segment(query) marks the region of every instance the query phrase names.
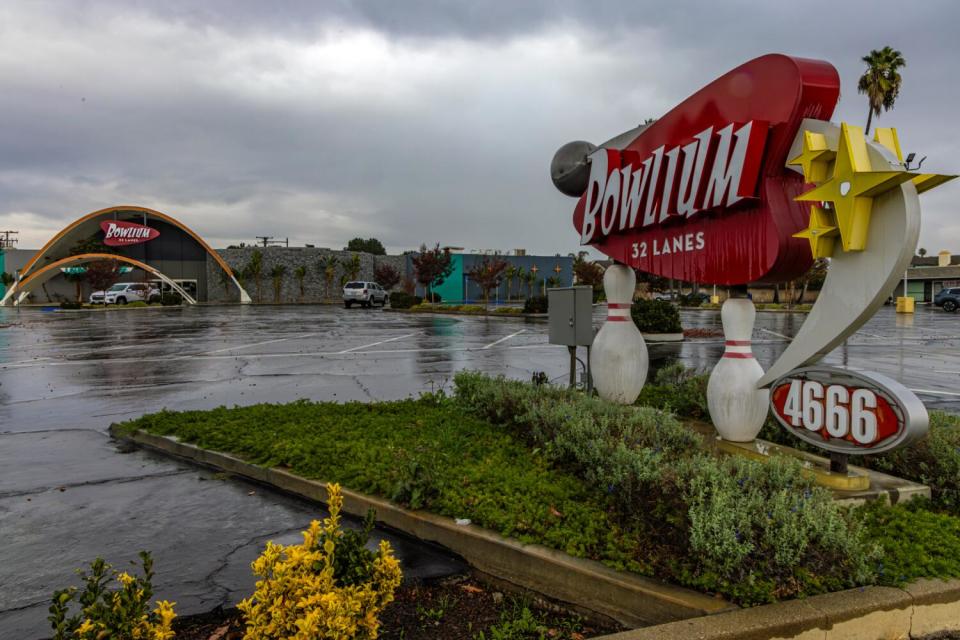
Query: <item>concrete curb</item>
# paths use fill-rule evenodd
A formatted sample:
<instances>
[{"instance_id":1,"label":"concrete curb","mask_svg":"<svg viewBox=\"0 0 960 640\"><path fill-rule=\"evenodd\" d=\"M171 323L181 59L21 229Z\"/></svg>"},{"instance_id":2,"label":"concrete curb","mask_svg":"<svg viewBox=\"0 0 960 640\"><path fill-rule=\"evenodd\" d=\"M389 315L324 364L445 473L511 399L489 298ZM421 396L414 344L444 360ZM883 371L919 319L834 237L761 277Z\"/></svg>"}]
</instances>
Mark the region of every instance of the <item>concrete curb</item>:
<instances>
[{"instance_id":1,"label":"concrete curb","mask_svg":"<svg viewBox=\"0 0 960 640\"><path fill-rule=\"evenodd\" d=\"M720 599L652 579L613 570L598 562L576 558L538 545L526 545L473 525L459 526L450 518L404 509L384 500L344 489L344 511L361 517L371 508L376 510L378 522L423 540L439 544L461 556L477 570L559 601L609 617L628 627L637 627L691 618L735 609L735 605ZM158 436L139 431L125 435L111 425L110 432L115 437L141 446L250 479L317 502L326 500L326 483L300 477L283 470L260 467L227 454L207 450L167 437Z\"/></svg>"},{"instance_id":2,"label":"concrete curb","mask_svg":"<svg viewBox=\"0 0 960 640\"><path fill-rule=\"evenodd\" d=\"M786 640L885 640L916 638L939 632L960 630L960 580L919 580L902 589L886 587L868 587L807 598L676 622L604 636L603 640L764 640L771 638Z\"/></svg>"},{"instance_id":3,"label":"concrete curb","mask_svg":"<svg viewBox=\"0 0 960 640\"><path fill-rule=\"evenodd\" d=\"M646 342L658 343L675 342L682 342L686 339L682 332L676 333L641 333Z\"/></svg>"}]
</instances>

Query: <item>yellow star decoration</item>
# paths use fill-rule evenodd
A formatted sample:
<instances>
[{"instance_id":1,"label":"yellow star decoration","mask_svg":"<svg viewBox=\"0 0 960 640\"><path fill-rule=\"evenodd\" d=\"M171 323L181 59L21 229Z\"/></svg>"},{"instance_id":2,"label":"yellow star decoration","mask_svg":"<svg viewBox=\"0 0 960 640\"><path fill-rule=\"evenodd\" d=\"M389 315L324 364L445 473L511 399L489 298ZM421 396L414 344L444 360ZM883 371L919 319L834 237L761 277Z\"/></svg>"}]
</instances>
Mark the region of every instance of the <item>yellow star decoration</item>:
<instances>
[{"instance_id":1,"label":"yellow star decoration","mask_svg":"<svg viewBox=\"0 0 960 640\"><path fill-rule=\"evenodd\" d=\"M807 183L819 184L825 181L828 176L829 163L834 159L836 152L830 149L826 137L822 134L804 130L803 150L801 155L787 163L791 165L801 165Z\"/></svg>"},{"instance_id":2,"label":"yellow star decoration","mask_svg":"<svg viewBox=\"0 0 960 640\"><path fill-rule=\"evenodd\" d=\"M814 258L831 257L833 253L835 237L840 233L834 222L832 213L816 205L812 205L810 219L808 228L796 234L792 237L807 238Z\"/></svg>"},{"instance_id":3,"label":"yellow star decoration","mask_svg":"<svg viewBox=\"0 0 960 640\"><path fill-rule=\"evenodd\" d=\"M917 174L904 171L873 171L868 155L865 138L861 128L841 122L841 132L832 177L821 185L797 197L797 201L830 202L835 216L843 251L860 251L865 249L873 198L917 176Z\"/></svg>"}]
</instances>

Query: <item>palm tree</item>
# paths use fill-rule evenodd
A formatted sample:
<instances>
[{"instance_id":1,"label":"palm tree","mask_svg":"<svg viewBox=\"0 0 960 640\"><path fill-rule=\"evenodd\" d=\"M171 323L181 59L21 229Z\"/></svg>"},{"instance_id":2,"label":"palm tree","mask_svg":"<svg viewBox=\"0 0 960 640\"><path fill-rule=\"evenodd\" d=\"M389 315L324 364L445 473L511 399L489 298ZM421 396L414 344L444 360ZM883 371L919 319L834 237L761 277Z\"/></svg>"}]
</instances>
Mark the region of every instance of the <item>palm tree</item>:
<instances>
[{"instance_id":1,"label":"palm tree","mask_svg":"<svg viewBox=\"0 0 960 640\"><path fill-rule=\"evenodd\" d=\"M517 278L518 286L518 298L523 297L522 286L526 279L526 271L522 266L518 266L515 273L515 277Z\"/></svg>"},{"instance_id":2,"label":"palm tree","mask_svg":"<svg viewBox=\"0 0 960 640\"><path fill-rule=\"evenodd\" d=\"M534 294L533 291L534 286L538 279L536 273L532 271L527 271L524 278L527 284L527 293L528 297L533 297Z\"/></svg>"},{"instance_id":3,"label":"palm tree","mask_svg":"<svg viewBox=\"0 0 960 640\"><path fill-rule=\"evenodd\" d=\"M350 280L356 280L358 277L361 270L361 259L359 253L353 253L350 260L344 263L344 270L346 275L348 275Z\"/></svg>"},{"instance_id":4,"label":"palm tree","mask_svg":"<svg viewBox=\"0 0 960 640\"><path fill-rule=\"evenodd\" d=\"M516 276L517 270L516 266L509 264L504 270L503 275L506 280L507 286L506 296L506 300L509 301L511 296L512 282L513 278Z\"/></svg>"},{"instance_id":5,"label":"palm tree","mask_svg":"<svg viewBox=\"0 0 960 640\"><path fill-rule=\"evenodd\" d=\"M867 95L869 105L868 116L865 133L869 134L873 116L880 116L881 110L886 111L892 109L900 91L902 80L898 70L906 65L905 61L900 51L885 46L882 50L872 50L869 55L863 57L862 61L867 64L867 69L858 81L858 92Z\"/></svg>"},{"instance_id":6,"label":"palm tree","mask_svg":"<svg viewBox=\"0 0 960 640\"><path fill-rule=\"evenodd\" d=\"M298 302L302 303L305 294L304 281L307 273L307 269L305 265L301 265L295 268L293 273L297 281L299 293Z\"/></svg>"},{"instance_id":7,"label":"palm tree","mask_svg":"<svg viewBox=\"0 0 960 640\"><path fill-rule=\"evenodd\" d=\"M261 292L263 260L263 254L256 248L252 253L249 261L245 268L246 274L255 281L257 302L261 302Z\"/></svg>"},{"instance_id":8,"label":"palm tree","mask_svg":"<svg viewBox=\"0 0 960 640\"><path fill-rule=\"evenodd\" d=\"M270 270L269 274L272 279L272 282L274 294L274 303L279 305L282 286L282 281L287 269L285 265L277 264Z\"/></svg>"},{"instance_id":9,"label":"palm tree","mask_svg":"<svg viewBox=\"0 0 960 640\"><path fill-rule=\"evenodd\" d=\"M325 282L325 299L329 300L330 296L330 290L335 279L337 267L339 263L338 259L334 255L329 255L318 260L317 267Z\"/></svg>"}]
</instances>

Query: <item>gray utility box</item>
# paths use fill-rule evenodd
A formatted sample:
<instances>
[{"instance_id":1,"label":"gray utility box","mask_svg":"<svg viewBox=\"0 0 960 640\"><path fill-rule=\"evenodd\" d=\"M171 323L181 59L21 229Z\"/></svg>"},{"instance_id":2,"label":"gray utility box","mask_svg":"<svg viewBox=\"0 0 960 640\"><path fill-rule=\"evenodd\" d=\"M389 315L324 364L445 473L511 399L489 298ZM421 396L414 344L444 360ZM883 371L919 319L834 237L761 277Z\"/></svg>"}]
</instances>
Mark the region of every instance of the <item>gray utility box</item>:
<instances>
[{"instance_id":1,"label":"gray utility box","mask_svg":"<svg viewBox=\"0 0 960 640\"><path fill-rule=\"evenodd\" d=\"M591 346L594 334L592 323L592 317L593 291L591 286L573 286L575 287L553 288L548 290L549 328L549 343L568 346Z\"/></svg>"}]
</instances>

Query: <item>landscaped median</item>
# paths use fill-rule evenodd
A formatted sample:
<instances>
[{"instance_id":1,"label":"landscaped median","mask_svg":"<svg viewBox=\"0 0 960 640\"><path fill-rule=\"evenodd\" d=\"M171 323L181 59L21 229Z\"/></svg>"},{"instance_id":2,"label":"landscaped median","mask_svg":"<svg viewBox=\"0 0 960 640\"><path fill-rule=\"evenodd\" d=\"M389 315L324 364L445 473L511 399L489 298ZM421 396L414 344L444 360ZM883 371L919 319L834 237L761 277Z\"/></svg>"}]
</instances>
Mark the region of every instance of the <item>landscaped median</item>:
<instances>
[{"instance_id":1,"label":"landscaped median","mask_svg":"<svg viewBox=\"0 0 960 640\"><path fill-rule=\"evenodd\" d=\"M336 481L348 488L346 509L362 512L369 503L383 523L453 548L480 569L561 600L592 609L633 626L689 618L730 608L729 604L754 605L876 584L900 586L917 577L960 577L960 518L931 510L926 505L845 507L804 477L798 464L787 462L760 463L706 453L701 438L666 411L643 407L619 407L566 390L462 373L456 377L456 396L428 395L416 400L371 404L297 403L191 412L163 412L114 426L114 434L320 500L324 481Z\"/></svg>"}]
</instances>

